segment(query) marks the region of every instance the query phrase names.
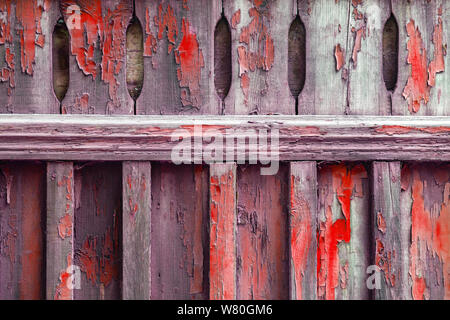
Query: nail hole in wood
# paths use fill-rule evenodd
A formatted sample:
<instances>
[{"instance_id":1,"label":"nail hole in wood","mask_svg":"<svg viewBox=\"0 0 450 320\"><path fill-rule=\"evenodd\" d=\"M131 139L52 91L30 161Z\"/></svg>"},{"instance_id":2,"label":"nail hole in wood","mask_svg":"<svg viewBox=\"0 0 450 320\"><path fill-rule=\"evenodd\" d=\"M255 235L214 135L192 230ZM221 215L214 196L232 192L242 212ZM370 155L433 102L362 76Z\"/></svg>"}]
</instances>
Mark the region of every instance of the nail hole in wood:
<instances>
[{"instance_id":1,"label":"nail hole in wood","mask_svg":"<svg viewBox=\"0 0 450 320\"><path fill-rule=\"evenodd\" d=\"M57 23L54 28L52 36L52 43L53 83L53 89L55 94L57 98L61 103L68 89L70 76L69 73L69 33L67 27L62 18L57 21Z\"/></svg>"},{"instance_id":2,"label":"nail hole in wood","mask_svg":"<svg viewBox=\"0 0 450 320\"><path fill-rule=\"evenodd\" d=\"M392 91L395 89L397 80L398 68L398 25L394 16L391 14L384 27L383 34L383 75L385 83L387 90Z\"/></svg>"}]
</instances>

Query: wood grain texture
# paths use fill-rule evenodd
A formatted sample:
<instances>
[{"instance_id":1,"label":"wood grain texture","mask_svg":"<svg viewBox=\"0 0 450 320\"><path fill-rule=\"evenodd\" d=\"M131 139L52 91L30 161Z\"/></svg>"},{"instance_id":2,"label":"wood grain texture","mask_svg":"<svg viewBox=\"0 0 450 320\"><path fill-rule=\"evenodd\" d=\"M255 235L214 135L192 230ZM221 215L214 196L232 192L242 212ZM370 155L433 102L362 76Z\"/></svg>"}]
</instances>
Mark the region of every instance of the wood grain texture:
<instances>
[{"instance_id":1,"label":"wood grain texture","mask_svg":"<svg viewBox=\"0 0 450 320\"><path fill-rule=\"evenodd\" d=\"M333 165L323 165L318 172L318 186L319 216L317 265L318 299L332 300L336 299L342 300L352 299L370 299L369 291L366 285L366 270L370 263L370 233L370 203L368 175L365 167L361 164L342 164Z\"/></svg>"},{"instance_id":2,"label":"wood grain texture","mask_svg":"<svg viewBox=\"0 0 450 320\"><path fill-rule=\"evenodd\" d=\"M126 30L133 13L132 2L128 0L98 0L92 1L70 0L60 0L60 9L66 23L70 36L70 81L68 90L62 102L62 113L75 114L134 114L134 103L127 90L126 75Z\"/></svg>"},{"instance_id":3,"label":"wood grain texture","mask_svg":"<svg viewBox=\"0 0 450 320\"><path fill-rule=\"evenodd\" d=\"M122 298L125 300L146 300L150 299L151 293L151 199L151 166L150 162L133 162L127 161L122 163L122 183L123 191L122 195L123 231L123 255Z\"/></svg>"},{"instance_id":4,"label":"wood grain texture","mask_svg":"<svg viewBox=\"0 0 450 320\"><path fill-rule=\"evenodd\" d=\"M186 116L168 117L148 116L142 117L46 116L5 115L0 120L0 159L92 160L171 160L173 148L179 144L178 135L181 131L198 140L199 133L207 134L209 129L214 129L214 135L221 134L228 139L236 139L241 138L240 130L252 130L256 134L257 130L278 129L279 160L387 160L446 161L450 160L450 143L449 120L441 117L395 117L305 116L292 118L287 116L221 116L213 117L199 116L194 118ZM243 154L223 143L224 154L229 151L235 155L235 159ZM198 144L191 142L190 151ZM197 130L192 130L197 126L203 125ZM208 147L205 141L203 148Z\"/></svg>"},{"instance_id":5,"label":"wood grain texture","mask_svg":"<svg viewBox=\"0 0 450 320\"><path fill-rule=\"evenodd\" d=\"M74 295L73 290L75 286L74 281L76 281L74 274L75 269L73 263L74 257L74 180L73 163L69 162L47 162L47 215L46 238L46 294L47 300L72 300Z\"/></svg>"},{"instance_id":6,"label":"wood grain texture","mask_svg":"<svg viewBox=\"0 0 450 320\"><path fill-rule=\"evenodd\" d=\"M232 40L232 81L230 90L225 102L225 114L295 114L295 100L289 89L288 80L288 35L290 26L296 15L296 1L259 1L233 0L224 2L224 13L229 21L233 21L231 30Z\"/></svg>"},{"instance_id":7,"label":"wood grain texture","mask_svg":"<svg viewBox=\"0 0 450 320\"><path fill-rule=\"evenodd\" d=\"M236 163L226 163L224 164L210 164L210 171L210 258L209 272L210 292L209 296L211 300L232 300L237 298L237 265L236 248L237 244L236 227L237 220L236 177Z\"/></svg>"},{"instance_id":8,"label":"wood grain texture","mask_svg":"<svg viewBox=\"0 0 450 320\"><path fill-rule=\"evenodd\" d=\"M207 167L200 165L177 165L165 163L153 163L152 168L152 232L151 236L152 248L152 262L151 266L152 272L152 299L208 299L208 292L209 249L208 242L209 219L208 214L208 172Z\"/></svg>"},{"instance_id":9,"label":"wood grain texture","mask_svg":"<svg viewBox=\"0 0 450 320\"><path fill-rule=\"evenodd\" d=\"M0 10L2 17L0 24L0 113L59 113L59 103L53 91L52 80L52 32L59 15L57 1L18 0L16 1L1 1Z\"/></svg>"},{"instance_id":10,"label":"wood grain texture","mask_svg":"<svg viewBox=\"0 0 450 320\"><path fill-rule=\"evenodd\" d=\"M45 167L42 163L20 162L1 162L0 167L0 279L0 298L5 300L24 299L45 299L45 242L44 238L45 226Z\"/></svg>"},{"instance_id":11,"label":"wood grain texture","mask_svg":"<svg viewBox=\"0 0 450 320\"><path fill-rule=\"evenodd\" d=\"M441 0L417 1L404 3L395 1L392 2L392 9L399 26L399 65L397 87L393 95L393 115L429 115L450 116L450 111L448 105L450 90L449 72L445 69L450 65L450 55L446 54L446 46L450 41L450 31L446 23L450 14L450 2Z\"/></svg>"},{"instance_id":12,"label":"wood grain texture","mask_svg":"<svg viewBox=\"0 0 450 320\"><path fill-rule=\"evenodd\" d=\"M180 1L176 0L164 0L160 1L146 0L135 0L136 14L144 28L144 80L142 92L136 104L137 114L219 114L221 108L220 97L215 93L214 80L214 29L220 18L221 8L221 1L199 0Z\"/></svg>"},{"instance_id":13,"label":"wood grain texture","mask_svg":"<svg viewBox=\"0 0 450 320\"><path fill-rule=\"evenodd\" d=\"M112 300L121 299L122 264L122 163L110 162L108 163L90 163L77 165L75 172L74 188L75 192L75 235L74 239L75 263L81 270L81 290L75 290L74 295L75 300Z\"/></svg>"},{"instance_id":14,"label":"wood grain texture","mask_svg":"<svg viewBox=\"0 0 450 320\"><path fill-rule=\"evenodd\" d=\"M289 240L290 248L290 299L295 300L313 300L317 299L317 221L317 173L316 162L290 162L290 178L289 182L290 198Z\"/></svg>"},{"instance_id":15,"label":"wood grain texture","mask_svg":"<svg viewBox=\"0 0 450 320\"><path fill-rule=\"evenodd\" d=\"M411 217L411 241L409 249L409 279L411 284L410 291L412 298L416 300L429 299L435 300L450 299L450 258L449 254L450 236L450 167L449 163L437 164L412 163L414 164L404 164L401 173L401 196L400 201L401 215Z\"/></svg>"},{"instance_id":16,"label":"wood grain texture","mask_svg":"<svg viewBox=\"0 0 450 320\"><path fill-rule=\"evenodd\" d=\"M372 246L374 250L373 258L375 263L379 268L381 272L381 287L374 291L374 298L378 300L406 300L411 299L411 288L409 284L409 253L411 218L400 206L401 176L401 162L372 162L372 222L374 238Z\"/></svg>"}]
</instances>

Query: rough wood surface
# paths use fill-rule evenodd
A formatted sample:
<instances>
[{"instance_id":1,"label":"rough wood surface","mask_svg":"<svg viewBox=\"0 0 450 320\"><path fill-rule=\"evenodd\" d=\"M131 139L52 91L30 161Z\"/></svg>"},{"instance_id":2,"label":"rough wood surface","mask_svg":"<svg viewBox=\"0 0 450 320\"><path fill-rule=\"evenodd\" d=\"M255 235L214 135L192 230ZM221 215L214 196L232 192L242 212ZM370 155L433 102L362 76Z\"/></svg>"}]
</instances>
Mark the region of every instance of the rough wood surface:
<instances>
[{"instance_id":1,"label":"rough wood surface","mask_svg":"<svg viewBox=\"0 0 450 320\"><path fill-rule=\"evenodd\" d=\"M0 13L2 17L0 21L0 113L59 113L59 103L53 91L52 80L52 35L54 26L59 15L58 5L56 1L19 0L15 1L0 1Z\"/></svg>"},{"instance_id":2,"label":"rough wood surface","mask_svg":"<svg viewBox=\"0 0 450 320\"><path fill-rule=\"evenodd\" d=\"M381 287L374 291L374 298L378 300L402 300L411 299L411 288L409 284L409 251L411 223L411 217L405 210L401 210L400 203L401 177L401 162L372 162L372 225L374 237L372 246L374 251L373 257L375 264L379 267L381 274L380 280Z\"/></svg>"},{"instance_id":3,"label":"rough wood surface","mask_svg":"<svg viewBox=\"0 0 450 320\"><path fill-rule=\"evenodd\" d=\"M412 298L417 300L428 299L436 300L443 299L450 300L450 247L450 167L449 163L437 164L420 164L404 164L401 173L401 196L400 201L401 215L411 217L411 227L410 231L411 239L409 250L409 279L411 284L410 291ZM403 227L407 227L406 223Z\"/></svg>"},{"instance_id":4,"label":"rough wood surface","mask_svg":"<svg viewBox=\"0 0 450 320\"><path fill-rule=\"evenodd\" d=\"M385 160L446 161L450 160L450 120L440 117L389 117L305 116L293 118L286 116L246 116L208 117L204 116L192 117L166 117L151 116L139 117L46 116L6 115L0 118L0 159L90 160L171 160L173 147L179 145L179 140L171 141L174 136L178 137L181 128L183 134L191 134L194 139L199 139L199 135L204 133L204 137L221 134L225 137L236 139L242 135L239 130L266 130L270 128L279 130L279 160ZM232 151L236 157L242 153L223 143L223 151ZM202 125L202 129L194 130L196 125ZM189 151L197 145L192 142ZM203 149L209 144L204 142Z\"/></svg>"},{"instance_id":5,"label":"rough wood surface","mask_svg":"<svg viewBox=\"0 0 450 320\"><path fill-rule=\"evenodd\" d=\"M44 254L45 246L44 234L45 228L45 165L41 163L21 162L1 162L0 167L1 174L0 179L0 299L45 299L45 258Z\"/></svg>"},{"instance_id":6,"label":"rough wood surface","mask_svg":"<svg viewBox=\"0 0 450 320\"><path fill-rule=\"evenodd\" d=\"M366 270L370 263L370 233L370 201L368 174L363 164L348 164L325 165L318 170L318 208L319 212L317 265L318 299L336 300L359 299L365 300L370 298L369 290L366 286Z\"/></svg>"},{"instance_id":7,"label":"rough wood surface","mask_svg":"<svg viewBox=\"0 0 450 320\"><path fill-rule=\"evenodd\" d=\"M177 165L165 163L152 163L152 229L151 233L152 251L152 299L207 299L209 294L208 287L209 255L208 236L209 225L208 198L208 167L200 165Z\"/></svg>"},{"instance_id":8,"label":"rough wood surface","mask_svg":"<svg viewBox=\"0 0 450 320\"><path fill-rule=\"evenodd\" d=\"M290 198L289 240L290 248L290 299L295 300L313 300L317 299L317 220L317 173L316 162L291 162L289 182Z\"/></svg>"},{"instance_id":9,"label":"rough wood surface","mask_svg":"<svg viewBox=\"0 0 450 320\"><path fill-rule=\"evenodd\" d=\"M126 31L133 12L132 2L127 0L96 0L92 1L72 0L60 0L60 9L66 23L70 36L70 81L68 90L62 102L62 113L75 114L134 114L134 103L128 92L126 82Z\"/></svg>"},{"instance_id":10,"label":"rough wood surface","mask_svg":"<svg viewBox=\"0 0 450 320\"><path fill-rule=\"evenodd\" d=\"M74 266L74 243L73 239L74 235L74 180L73 163L69 162L47 162L47 215L46 238L46 296L48 300L73 300L73 290L77 284L77 282Z\"/></svg>"},{"instance_id":11,"label":"rough wood surface","mask_svg":"<svg viewBox=\"0 0 450 320\"><path fill-rule=\"evenodd\" d=\"M429 115L450 116L450 110L448 104L450 97L450 82L449 73L446 69L450 64L450 55L446 53L447 43L450 43L450 31L446 23L450 15L450 2L439 0L421 1L406 2L392 1L392 9L399 26L399 65L397 87L393 95L393 115Z\"/></svg>"},{"instance_id":12,"label":"rough wood surface","mask_svg":"<svg viewBox=\"0 0 450 320\"><path fill-rule=\"evenodd\" d=\"M261 1L233 0L224 2L224 14L231 23L232 47L232 81L230 91L225 101L225 114L295 114L295 100L289 89L288 80L288 35L290 26L296 15L296 1L292 0L284 1Z\"/></svg>"},{"instance_id":13,"label":"rough wood surface","mask_svg":"<svg viewBox=\"0 0 450 320\"><path fill-rule=\"evenodd\" d=\"M237 217L236 180L236 163L228 163L224 164L210 164L210 264L209 272L210 292L209 296L211 300L231 300L237 298L237 291L236 274L237 266L236 247L237 243L236 232Z\"/></svg>"},{"instance_id":14,"label":"rough wood surface","mask_svg":"<svg viewBox=\"0 0 450 320\"><path fill-rule=\"evenodd\" d=\"M122 163L122 183L123 191L122 195L123 213L122 223L123 237L123 245L122 298L125 300L146 300L150 299L151 293L151 207L151 166L150 162L133 162L127 161Z\"/></svg>"},{"instance_id":15,"label":"rough wood surface","mask_svg":"<svg viewBox=\"0 0 450 320\"><path fill-rule=\"evenodd\" d=\"M199 0L165 0L161 1L145 0L137 0L135 3L137 16L144 29L144 80L142 93L137 101L136 108L137 114L218 114L221 108L220 98L215 94L214 79L214 29L220 18L221 8L221 1Z\"/></svg>"},{"instance_id":16,"label":"rough wood surface","mask_svg":"<svg viewBox=\"0 0 450 320\"><path fill-rule=\"evenodd\" d=\"M74 190L75 206L75 235L74 239L75 263L81 270L81 289L74 292L74 299L79 300L86 300L97 299L102 300L121 299L122 265L122 168L121 163L111 162L109 163L94 163L78 164L75 170Z\"/></svg>"}]
</instances>

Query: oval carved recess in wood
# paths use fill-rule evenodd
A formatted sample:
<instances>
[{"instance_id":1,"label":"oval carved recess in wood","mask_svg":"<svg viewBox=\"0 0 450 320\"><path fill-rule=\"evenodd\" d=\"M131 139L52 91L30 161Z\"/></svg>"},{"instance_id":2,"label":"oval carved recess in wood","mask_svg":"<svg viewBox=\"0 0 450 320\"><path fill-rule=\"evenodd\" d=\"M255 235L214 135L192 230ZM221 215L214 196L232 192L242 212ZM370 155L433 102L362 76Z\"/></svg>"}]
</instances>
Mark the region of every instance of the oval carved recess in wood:
<instances>
[{"instance_id":1,"label":"oval carved recess in wood","mask_svg":"<svg viewBox=\"0 0 450 320\"><path fill-rule=\"evenodd\" d=\"M68 89L70 76L69 73L69 33L66 24L62 18L58 20L58 21L54 28L52 36L52 45L53 79L53 88L56 98L61 102L65 95Z\"/></svg>"},{"instance_id":2,"label":"oval carved recess in wood","mask_svg":"<svg viewBox=\"0 0 450 320\"><path fill-rule=\"evenodd\" d=\"M223 102L228 94L231 84L231 45L231 33L229 24L225 16L222 16L216 26L214 34L214 81L216 93Z\"/></svg>"},{"instance_id":3,"label":"oval carved recess in wood","mask_svg":"<svg viewBox=\"0 0 450 320\"><path fill-rule=\"evenodd\" d=\"M399 34L398 25L394 16L391 14L384 27L383 34L383 75L386 87L390 91L394 91L396 86L398 70L398 44Z\"/></svg>"},{"instance_id":4,"label":"oval carved recess in wood","mask_svg":"<svg viewBox=\"0 0 450 320\"><path fill-rule=\"evenodd\" d=\"M139 96L142 89L144 78L144 68L143 53L144 49L143 44L143 30L140 22L137 17L133 17L127 29L126 38L127 53L126 62L126 74L127 86L129 93L133 100L136 100Z\"/></svg>"},{"instance_id":5,"label":"oval carved recess in wood","mask_svg":"<svg viewBox=\"0 0 450 320\"><path fill-rule=\"evenodd\" d=\"M288 52L288 81L290 90L292 94L297 100L298 96L302 90L305 82L306 64L306 34L305 27L298 14L292 23L289 30L288 41L289 41Z\"/></svg>"}]
</instances>

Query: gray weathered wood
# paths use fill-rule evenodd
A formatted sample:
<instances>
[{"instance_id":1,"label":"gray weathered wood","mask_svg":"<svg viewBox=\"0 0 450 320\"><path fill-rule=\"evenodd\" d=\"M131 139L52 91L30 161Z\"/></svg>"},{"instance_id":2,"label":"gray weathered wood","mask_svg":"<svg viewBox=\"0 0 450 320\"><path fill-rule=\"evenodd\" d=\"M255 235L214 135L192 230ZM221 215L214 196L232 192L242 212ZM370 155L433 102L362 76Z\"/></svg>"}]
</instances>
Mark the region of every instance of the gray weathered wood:
<instances>
[{"instance_id":1,"label":"gray weathered wood","mask_svg":"<svg viewBox=\"0 0 450 320\"><path fill-rule=\"evenodd\" d=\"M290 183L289 187L290 193L290 221L289 225L290 263L290 299L297 300L313 300L317 299L317 220L317 173L316 162L308 162L290 162Z\"/></svg>"},{"instance_id":2,"label":"gray weathered wood","mask_svg":"<svg viewBox=\"0 0 450 320\"><path fill-rule=\"evenodd\" d=\"M73 290L77 284L77 281L73 262L74 260L73 240L74 232L74 179L73 164L70 162L47 162L47 215L46 238L47 247L46 250L46 281L47 299L69 300L73 300Z\"/></svg>"},{"instance_id":3,"label":"gray weathered wood","mask_svg":"<svg viewBox=\"0 0 450 320\"><path fill-rule=\"evenodd\" d=\"M150 299L151 289L151 245L150 241L151 219L151 166L150 162L134 162L126 161L122 163L122 181L123 193L122 197L123 213L122 225L123 233L123 269L122 298L126 300L146 300Z\"/></svg>"},{"instance_id":4,"label":"gray weathered wood","mask_svg":"<svg viewBox=\"0 0 450 320\"><path fill-rule=\"evenodd\" d=\"M401 172L401 166L400 162L372 162L372 208L373 232L374 236L373 243L374 252L373 257L375 264L380 268L381 276L381 288L374 289L374 295L376 299L383 300L402 300L411 299L411 295L409 281L409 257L410 232L411 218L402 211L400 207Z\"/></svg>"},{"instance_id":5,"label":"gray weathered wood","mask_svg":"<svg viewBox=\"0 0 450 320\"><path fill-rule=\"evenodd\" d=\"M171 160L173 147L179 144L178 135L183 134L191 134L198 137L203 130L208 137L208 129L214 129L209 135L221 135L236 138L243 134L239 129L252 129L254 133L270 128L279 130L279 160L399 160L448 161L450 157L449 131L450 120L442 117L410 117L304 116L296 118L285 116L231 116L223 117L201 116L191 117L187 116L167 117L150 116L138 117L59 116L5 115L0 120L0 159L87 160ZM224 150L234 151L234 158L243 155L224 143ZM196 125L203 125L202 129L194 130ZM194 142L188 149L193 150Z\"/></svg>"}]
</instances>

